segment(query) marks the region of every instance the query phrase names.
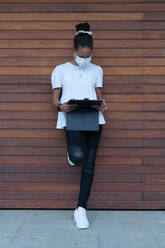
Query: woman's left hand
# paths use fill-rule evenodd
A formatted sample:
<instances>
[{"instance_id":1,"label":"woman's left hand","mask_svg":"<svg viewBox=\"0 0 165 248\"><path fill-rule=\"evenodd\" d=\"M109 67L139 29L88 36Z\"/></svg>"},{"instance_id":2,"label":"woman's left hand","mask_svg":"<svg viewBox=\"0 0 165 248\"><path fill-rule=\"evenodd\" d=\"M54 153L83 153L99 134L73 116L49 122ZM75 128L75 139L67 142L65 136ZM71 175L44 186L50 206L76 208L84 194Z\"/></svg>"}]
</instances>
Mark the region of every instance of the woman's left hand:
<instances>
[{"instance_id":1,"label":"woman's left hand","mask_svg":"<svg viewBox=\"0 0 165 248\"><path fill-rule=\"evenodd\" d=\"M91 105L91 107L92 107L99 111L105 111L103 110L107 109L107 104L106 106L105 100L100 104L102 105Z\"/></svg>"}]
</instances>

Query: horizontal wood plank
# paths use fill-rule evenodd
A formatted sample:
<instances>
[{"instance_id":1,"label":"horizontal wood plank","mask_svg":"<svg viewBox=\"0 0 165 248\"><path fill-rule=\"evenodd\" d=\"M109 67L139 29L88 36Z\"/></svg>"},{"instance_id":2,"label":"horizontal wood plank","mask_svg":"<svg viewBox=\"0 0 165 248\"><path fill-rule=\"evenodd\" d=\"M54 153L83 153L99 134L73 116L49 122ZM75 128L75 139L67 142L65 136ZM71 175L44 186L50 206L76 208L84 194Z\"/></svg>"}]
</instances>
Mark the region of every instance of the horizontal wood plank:
<instances>
[{"instance_id":1,"label":"horizontal wood plank","mask_svg":"<svg viewBox=\"0 0 165 248\"><path fill-rule=\"evenodd\" d=\"M163 21L156 22L151 20L152 21L133 21L135 20L127 21L121 21L119 20L115 21L111 20L109 21L103 21L105 22L99 21L101 22L90 21L91 27L92 25L93 34L97 31L106 31L105 33L109 33L107 31L119 31L123 30L127 32L130 31L135 31L135 30L139 31L148 30L152 30L157 32L157 30L162 30L164 31L165 26L165 22ZM67 21L63 20L61 24L61 22L47 21L45 22L41 20L39 21L14 21L6 20L5 22L1 21L0 22L0 30L10 30L11 32L15 30L23 31L25 30L29 30L29 31L33 30L42 31L40 30L48 31L52 30L55 31L59 31L69 33L66 31L71 30L73 34L75 34L75 30L74 29L76 22L74 21Z\"/></svg>"},{"instance_id":2,"label":"horizontal wood plank","mask_svg":"<svg viewBox=\"0 0 165 248\"><path fill-rule=\"evenodd\" d=\"M3 1L5 0L0 0L1 3L7 3L5 2L16 3L42 3L42 2L45 3L45 0L7 0ZM116 2L120 3L124 3L126 2L133 3L131 2L136 3L142 2L145 0L104 0L104 2L116 3ZM62 2L66 3L69 2L73 3L77 3L77 0L63 0L65 1L57 0L49 0L50 4L52 2L60 3ZM101 0L79 0L79 2L91 3L95 2L93 3L100 3L103 1ZM163 0L159 0L160 3Z\"/></svg>"},{"instance_id":3,"label":"horizontal wood plank","mask_svg":"<svg viewBox=\"0 0 165 248\"><path fill-rule=\"evenodd\" d=\"M80 13L68 13L62 12L64 13L10 13L10 17L9 19L9 15L5 13L1 13L0 17L0 21L42 21L64 21L62 20L69 21L78 21L78 22L86 20L89 22L90 21L118 21L116 20L124 21L128 21L143 20L144 16L144 14L139 12L135 12L129 13L131 12L127 12L119 13L121 12L113 13L109 13L111 12L106 13L102 12L102 14L98 13L90 13L92 12L85 13L84 11L83 15Z\"/></svg>"}]
</instances>

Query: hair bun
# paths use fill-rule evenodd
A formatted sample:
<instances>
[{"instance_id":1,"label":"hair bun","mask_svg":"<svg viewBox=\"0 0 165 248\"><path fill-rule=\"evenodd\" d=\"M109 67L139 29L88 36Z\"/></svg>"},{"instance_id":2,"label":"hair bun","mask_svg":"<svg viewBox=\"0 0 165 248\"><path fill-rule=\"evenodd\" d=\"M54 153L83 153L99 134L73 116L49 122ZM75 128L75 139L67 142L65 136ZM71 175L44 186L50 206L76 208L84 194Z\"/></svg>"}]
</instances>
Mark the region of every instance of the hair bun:
<instances>
[{"instance_id":1,"label":"hair bun","mask_svg":"<svg viewBox=\"0 0 165 248\"><path fill-rule=\"evenodd\" d=\"M84 23L80 23L76 25L76 31L82 30L86 31L90 31L90 25L86 22Z\"/></svg>"}]
</instances>

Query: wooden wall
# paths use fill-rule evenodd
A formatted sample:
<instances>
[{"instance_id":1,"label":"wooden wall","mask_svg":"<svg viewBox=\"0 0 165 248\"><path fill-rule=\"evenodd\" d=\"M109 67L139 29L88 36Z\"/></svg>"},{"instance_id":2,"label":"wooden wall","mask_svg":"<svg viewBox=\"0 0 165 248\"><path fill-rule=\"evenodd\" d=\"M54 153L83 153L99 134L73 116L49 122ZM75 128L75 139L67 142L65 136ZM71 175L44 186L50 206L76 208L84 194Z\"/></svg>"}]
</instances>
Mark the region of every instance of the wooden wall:
<instances>
[{"instance_id":1,"label":"wooden wall","mask_svg":"<svg viewBox=\"0 0 165 248\"><path fill-rule=\"evenodd\" d=\"M57 113L52 104L52 93L50 79L51 72L55 66L72 58L72 47L76 23L88 21L93 32L94 46L92 62L101 65L104 71L104 82L103 93L110 110L104 113L107 123L104 127L97 155L95 173L91 194L88 203L88 209L165 209L165 203L165 0L103 0L67 0L63 1L51 0L6 0L0 2L0 143L0 208L61 208L69 209L75 208L78 198L80 175L80 167L72 168L68 163L66 155L66 146L64 130L56 130L56 123Z\"/></svg>"}]
</instances>

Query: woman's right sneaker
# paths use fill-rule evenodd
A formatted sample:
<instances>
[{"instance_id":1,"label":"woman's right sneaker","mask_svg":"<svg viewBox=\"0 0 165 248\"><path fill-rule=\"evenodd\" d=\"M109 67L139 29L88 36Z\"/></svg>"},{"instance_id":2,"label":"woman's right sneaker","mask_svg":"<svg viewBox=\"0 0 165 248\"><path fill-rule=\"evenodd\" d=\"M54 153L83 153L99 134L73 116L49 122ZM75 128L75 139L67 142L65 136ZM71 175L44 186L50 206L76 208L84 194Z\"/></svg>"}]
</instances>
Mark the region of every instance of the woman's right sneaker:
<instances>
[{"instance_id":1,"label":"woman's right sneaker","mask_svg":"<svg viewBox=\"0 0 165 248\"><path fill-rule=\"evenodd\" d=\"M77 228L82 229L90 228L89 227L89 223L86 213L86 209L80 206L74 210L74 221L77 227Z\"/></svg>"},{"instance_id":2,"label":"woman's right sneaker","mask_svg":"<svg viewBox=\"0 0 165 248\"><path fill-rule=\"evenodd\" d=\"M69 158L69 155L67 151L67 156L68 162L71 164L69 165L76 166L76 164L72 162Z\"/></svg>"}]
</instances>

